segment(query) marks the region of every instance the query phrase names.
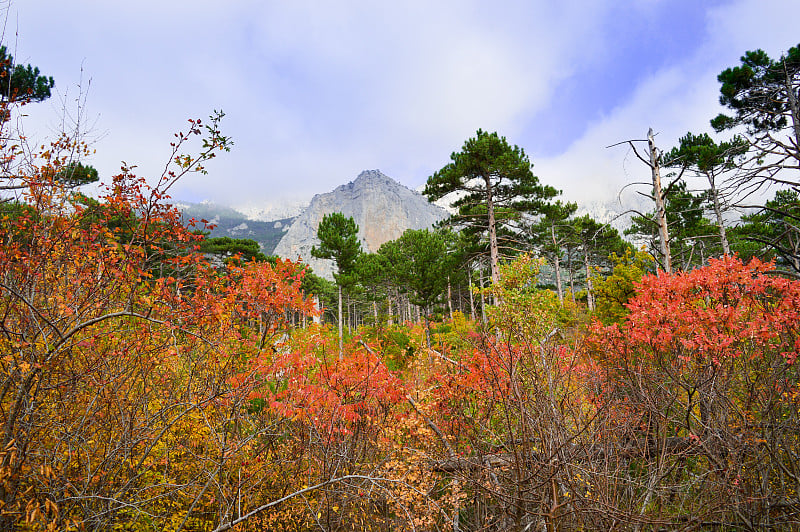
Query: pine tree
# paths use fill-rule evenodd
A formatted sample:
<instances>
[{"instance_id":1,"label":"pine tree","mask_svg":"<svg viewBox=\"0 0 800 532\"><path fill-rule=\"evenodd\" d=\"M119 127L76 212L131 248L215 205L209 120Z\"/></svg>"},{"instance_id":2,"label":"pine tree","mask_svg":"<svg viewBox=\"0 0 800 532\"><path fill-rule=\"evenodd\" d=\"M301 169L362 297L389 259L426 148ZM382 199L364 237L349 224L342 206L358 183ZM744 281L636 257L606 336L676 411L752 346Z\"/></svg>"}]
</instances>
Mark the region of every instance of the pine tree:
<instances>
[{"instance_id":1,"label":"pine tree","mask_svg":"<svg viewBox=\"0 0 800 532\"><path fill-rule=\"evenodd\" d=\"M800 168L800 75L800 44L790 49L777 60L773 60L762 50L748 51L741 58L741 65L729 68L719 74L720 90L720 103L732 111L732 115L720 114L710 122L717 132L744 126L747 130L747 138L754 150L753 166L748 185L752 186L775 182L790 185L796 189L800 188L800 180L797 173ZM794 170L788 173L784 170Z\"/></svg>"},{"instance_id":2,"label":"pine tree","mask_svg":"<svg viewBox=\"0 0 800 532\"><path fill-rule=\"evenodd\" d=\"M352 217L346 217L341 213L335 212L324 216L318 227L317 234L320 241L320 247L312 247L311 253L315 258L332 259L335 263L338 271L334 275L338 288L338 317L339 339L339 357L343 356L342 285L349 286L353 280L352 273L354 272L357 260L362 251L361 245L358 239L358 227Z\"/></svg>"},{"instance_id":3,"label":"pine tree","mask_svg":"<svg viewBox=\"0 0 800 532\"><path fill-rule=\"evenodd\" d=\"M509 145L505 138L495 133L488 133L479 129L474 137L465 142L460 152L451 154L452 162L428 178L424 193L432 202L454 192L460 193L451 205L459 210L452 221L473 232L487 235L490 258L492 281L498 282L500 253L498 236L502 227L518 228L522 213L538 213L546 201L560 194L554 187L541 185L537 177L532 173L530 161L522 148Z\"/></svg>"}]
</instances>

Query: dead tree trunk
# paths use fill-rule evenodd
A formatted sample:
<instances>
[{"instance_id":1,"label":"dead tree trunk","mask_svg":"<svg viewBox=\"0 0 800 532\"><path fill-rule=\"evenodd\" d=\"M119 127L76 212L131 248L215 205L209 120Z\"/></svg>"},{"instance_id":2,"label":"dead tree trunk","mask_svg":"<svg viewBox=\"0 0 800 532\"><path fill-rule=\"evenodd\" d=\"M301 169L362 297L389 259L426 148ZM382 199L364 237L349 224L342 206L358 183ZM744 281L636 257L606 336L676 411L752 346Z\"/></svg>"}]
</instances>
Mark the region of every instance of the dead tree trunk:
<instances>
[{"instance_id":1,"label":"dead tree trunk","mask_svg":"<svg viewBox=\"0 0 800 532\"><path fill-rule=\"evenodd\" d=\"M662 190L659 160L654 140L653 131L651 127L648 132L648 142L653 185L653 195L656 205L656 220L659 230L660 249L662 256L664 272L672 273L668 229L664 198L664 194Z\"/></svg>"}]
</instances>

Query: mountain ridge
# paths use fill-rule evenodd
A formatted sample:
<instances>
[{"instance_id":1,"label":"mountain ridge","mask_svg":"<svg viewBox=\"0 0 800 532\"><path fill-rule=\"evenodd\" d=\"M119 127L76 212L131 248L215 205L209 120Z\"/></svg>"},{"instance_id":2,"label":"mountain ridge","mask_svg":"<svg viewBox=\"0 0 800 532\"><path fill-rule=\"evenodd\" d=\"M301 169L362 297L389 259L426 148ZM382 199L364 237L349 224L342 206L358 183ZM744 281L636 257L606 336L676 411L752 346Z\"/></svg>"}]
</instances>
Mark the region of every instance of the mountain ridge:
<instances>
[{"instance_id":1,"label":"mountain ridge","mask_svg":"<svg viewBox=\"0 0 800 532\"><path fill-rule=\"evenodd\" d=\"M296 218L275 249L275 254L293 260L299 259L311 266L318 275L331 279L334 269L333 261L311 257L311 248L319 243L316 234L318 225L326 214L338 212L354 219L359 228L359 238L365 251L374 252L385 242L398 238L406 229L422 229L430 227L449 216L444 209L428 202L426 198L417 192L406 187L378 170L364 170L352 181L337 187L331 192L315 195L306 209Z\"/></svg>"},{"instance_id":2,"label":"mountain ridge","mask_svg":"<svg viewBox=\"0 0 800 532\"><path fill-rule=\"evenodd\" d=\"M207 201L199 203L177 202L175 206L180 209L185 222L194 217L197 220L205 219L212 225L213 229L207 229L209 238L222 237L229 237L239 239L250 239L258 242L262 252L267 255L272 255L275 248L296 217L291 217L266 221L254 219L234 208Z\"/></svg>"}]
</instances>

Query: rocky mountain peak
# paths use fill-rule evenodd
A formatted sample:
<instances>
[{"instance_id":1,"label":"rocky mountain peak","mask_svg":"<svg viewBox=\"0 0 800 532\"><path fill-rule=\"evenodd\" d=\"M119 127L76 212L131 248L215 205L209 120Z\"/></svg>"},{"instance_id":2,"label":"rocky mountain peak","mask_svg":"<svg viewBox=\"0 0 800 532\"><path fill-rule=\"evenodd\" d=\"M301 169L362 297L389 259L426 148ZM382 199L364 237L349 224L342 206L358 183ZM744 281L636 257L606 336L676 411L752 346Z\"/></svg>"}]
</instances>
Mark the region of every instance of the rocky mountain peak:
<instances>
[{"instance_id":1,"label":"rocky mountain peak","mask_svg":"<svg viewBox=\"0 0 800 532\"><path fill-rule=\"evenodd\" d=\"M391 178L382 173L381 171L376 169L377 170L366 170L362 171L352 183L355 184L362 184L370 182L383 182L392 185L398 184Z\"/></svg>"},{"instance_id":2,"label":"rocky mountain peak","mask_svg":"<svg viewBox=\"0 0 800 532\"><path fill-rule=\"evenodd\" d=\"M336 188L333 192L347 193L347 191L355 191L378 187L383 187L392 188L398 186L402 186L390 177L385 175L379 170L364 170L357 176L355 180L349 182Z\"/></svg>"},{"instance_id":3,"label":"rocky mountain peak","mask_svg":"<svg viewBox=\"0 0 800 532\"><path fill-rule=\"evenodd\" d=\"M385 242L398 238L405 230L428 228L448 216L447 212L435 205L429 203L425 197L409 189L377 170L365 170L358 175L356 179L328 193L314 196L309 206L297 217L276 248L274 254L294 260L299 258L310 265L316 273L330 279L335 267L331 261L316 259L311 256L311 248L318 244L316 234L319 223L326 214L339 212L354 219L359 228L360 240L365 251L374 252Z\"/></svg>"}]
</instances>

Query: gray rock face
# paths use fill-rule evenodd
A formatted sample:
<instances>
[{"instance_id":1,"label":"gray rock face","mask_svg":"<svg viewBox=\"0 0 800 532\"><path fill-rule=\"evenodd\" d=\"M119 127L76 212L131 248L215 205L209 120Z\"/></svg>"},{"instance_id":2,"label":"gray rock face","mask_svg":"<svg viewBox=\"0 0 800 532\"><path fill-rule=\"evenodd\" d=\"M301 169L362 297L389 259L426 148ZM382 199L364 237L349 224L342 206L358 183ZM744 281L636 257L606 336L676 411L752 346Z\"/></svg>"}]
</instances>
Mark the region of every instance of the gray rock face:
<instances>
[{"instance_id":1,"label":"gray rock face","mask_svg":"<svg viewBox=\"0 0 800 532\"><path fill-rule=\"evenodd\" d=\"M428 202L424 196L405 187L377 170L369 170L361 173L355 180L328 193L314 196L309 206L294 221L275 249L275 255L294 260L300 259L311 266L316 274L332 280L335 266L332 261L313 258L310 249L319 243L316 235L318 226L324 216L334 212L339 212L354 219L359 228L360 240L365 251L374 252L384 243L400 237L405 230L429 228L449 215L444 209Z\"/></svg>"}]
</instances>

